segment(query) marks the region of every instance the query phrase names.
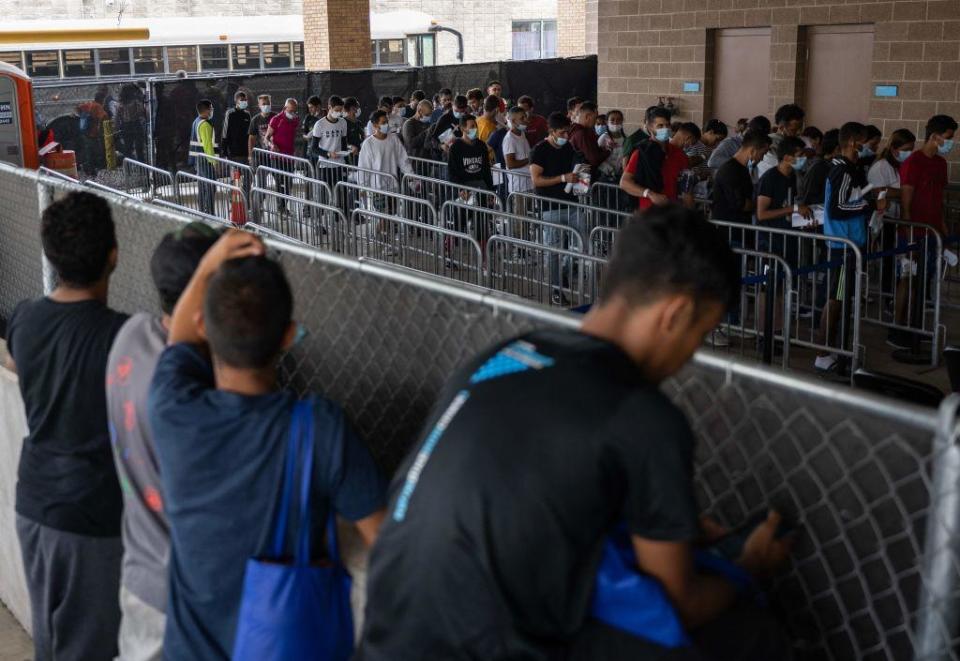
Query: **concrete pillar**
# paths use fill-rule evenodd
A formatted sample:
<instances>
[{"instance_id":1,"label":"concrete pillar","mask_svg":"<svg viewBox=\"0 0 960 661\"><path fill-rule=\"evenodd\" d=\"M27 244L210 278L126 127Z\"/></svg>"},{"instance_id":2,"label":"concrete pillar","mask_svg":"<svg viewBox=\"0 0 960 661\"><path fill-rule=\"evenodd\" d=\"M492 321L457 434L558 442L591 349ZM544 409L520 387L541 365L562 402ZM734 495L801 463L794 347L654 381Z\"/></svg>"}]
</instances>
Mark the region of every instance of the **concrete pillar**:
<instances>
[{"instance_id":1,"label":"concrete pillar","mask_svg":"<svg viewBox=\"0 0 960 661\"><path fill-rule=\"evenodd\" d=\"M369 0L303 0L304 45L305 69L310 70L349 69L370 68L372 64L369 15L370 9Z\"/></svg>"},{"instance_id":2,"label":"concrete pillar","mask_svg":"<svg viewBox=\"0 0 960 661\"><path fill-rule=\"evenodd\" d=\"M557 0L557 55L561 57L583 56L586 52L587 30L586 0Z\"/></svg>"}]
</instances>

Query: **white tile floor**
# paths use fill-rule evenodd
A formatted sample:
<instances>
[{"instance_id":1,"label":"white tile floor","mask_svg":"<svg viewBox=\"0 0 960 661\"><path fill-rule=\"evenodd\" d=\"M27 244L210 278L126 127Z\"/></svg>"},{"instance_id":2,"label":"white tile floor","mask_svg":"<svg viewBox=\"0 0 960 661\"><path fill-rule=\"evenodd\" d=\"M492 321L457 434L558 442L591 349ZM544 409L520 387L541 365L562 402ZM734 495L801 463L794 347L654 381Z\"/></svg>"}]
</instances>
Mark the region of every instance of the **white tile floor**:
<instances>
[{"instance_id":1,"label":"white tile floor","mask_svg":"<svg viewBox=\"0 0 960 661\"><path fill-rule=\"evenodd\" d=\"M10 612L0 602L0 661L29 661L32 657L32 642L26 633Z\"/></svg>"}]
</instances>

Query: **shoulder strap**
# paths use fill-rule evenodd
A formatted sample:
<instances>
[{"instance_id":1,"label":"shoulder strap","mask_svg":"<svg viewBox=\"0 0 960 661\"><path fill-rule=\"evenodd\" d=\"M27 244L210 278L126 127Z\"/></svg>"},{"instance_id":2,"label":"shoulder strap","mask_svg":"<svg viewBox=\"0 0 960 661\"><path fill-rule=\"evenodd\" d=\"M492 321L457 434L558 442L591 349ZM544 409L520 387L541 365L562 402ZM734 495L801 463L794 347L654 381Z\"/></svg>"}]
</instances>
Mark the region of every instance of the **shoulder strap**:
<instances>
[{"instance_id":1,"label":"shoulder strap","mask_svg":"<svg viewBox=\"0 0 960 661\"><path fill-rule=\"evenodd\" d=\"M280 558L283 553L285 537L289 515L290 503L294 485L298 447L300 436L300 418L297 413L298 402L294 407L287 442L284 478L280 506L274 531L272 551L272 558Z\"/></svg>"},{"instance_id":2,"label":"shoulder strap","mask_svg":"<svg viewBox=\"0 0 960 661\"><path fill-rule=\"evenodd\" d=\"M309 399L298 401L294 408L294 417L299 420L301 454L303 458L301 469L300 502L300 517L297 542L296 563L300 566L307 566L310 562L310 521L311 517L310 506L310 492L312 480L314 452L314 420L312 402Z\"/></svg>"}]
</instances>

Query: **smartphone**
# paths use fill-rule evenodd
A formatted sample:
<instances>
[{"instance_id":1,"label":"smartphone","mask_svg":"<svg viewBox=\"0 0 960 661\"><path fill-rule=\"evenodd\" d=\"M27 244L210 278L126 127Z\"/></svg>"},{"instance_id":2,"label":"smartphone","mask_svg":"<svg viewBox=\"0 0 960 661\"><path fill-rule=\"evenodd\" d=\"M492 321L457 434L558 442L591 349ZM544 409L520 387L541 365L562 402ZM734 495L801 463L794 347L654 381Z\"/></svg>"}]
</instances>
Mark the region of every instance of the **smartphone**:
<instances>
[{"instance_id":1,"label":"smartphone","mask_svg":"<svg viewBox=\"0 0 960 661\"><path fill-rule=\"evenodd\" d=\"M710 545L709 550L714 553L731 561L737 561L742 555L743 549L747 540L757 526L764 522L767 518L767 513L763 512L749 518L746 523L736 528ZM775 538L779 539L796 531L795 526L788 522L784 517L775 532Z\"/></svg>"}]
</instances>

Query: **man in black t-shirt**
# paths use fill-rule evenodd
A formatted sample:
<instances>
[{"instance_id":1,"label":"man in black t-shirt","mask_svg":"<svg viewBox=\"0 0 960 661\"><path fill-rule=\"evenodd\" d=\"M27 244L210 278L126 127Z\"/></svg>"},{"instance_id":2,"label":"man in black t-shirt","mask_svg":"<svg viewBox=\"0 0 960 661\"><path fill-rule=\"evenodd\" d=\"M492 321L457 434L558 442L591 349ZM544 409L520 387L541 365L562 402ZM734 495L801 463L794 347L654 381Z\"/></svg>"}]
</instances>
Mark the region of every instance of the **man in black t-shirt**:
<instances>
[{"instance_id":1,"label":"man in black t-shirt","mask_svg":"<svg viewBox=\"0 0 960 661\"><path fill-rule=\"evenodd\" d=\"M248 150L250 163L254 163L254 149L269 150L269 146L266 141L266 134L269 127L269 123L276 113L272 111L271 99L270 95L264 94L260 94L257 99L260 112L252 117L249 125L248 136Z\"/></svg>"},{"instance_id":2,"label":"man in black t-shirt","mask_svg":"<svg viewBox=\"0 0 960 661\"><path fill-rule=\"evenodd\" d=\"M713 220L751 224L753 211L755 210L753 181L750 173L753 166L763 158L770 146L770 138L765 134L755 131L746 131L741 146L730 160L726 161L718 170L715 176L712 194L711 216Z\"/></svg>"},{"instance_id":3,"label":"man in black t-shirt","mask_svg":"<svg viewBox=\"0 0 960 661\"><path fill-rule=\"evenodd\" d=\"M127 317L106 307L109 280L117 262L117 246L111 211L105 200L89 192L70 193L44 210L41 226L42 249L56 272L59 284L47 297L18 304L11 316L6 334L13 368L17 371L29 429L20 457L16 498L16 524L31 603L32 632L36 659L111 659L116 656L120 614L118 600L122 554L121 531L121 493L112 457L105 392L107 358L113 341Z\"/></svg>"},{"instance_id":4,"label":"man in black t-shirt","mask_svg":"<svg viewBox=\"0 0 960 661\"><path fill-rule=\"evenodd\" d=\"M447 159L449 181L466 186L488 190L493 190L492 176L488 145L477 137L478 131L476 118L472 115L468 114L460 118L459 123L462 136L450 146ZM464 192L460 197L467 198L468 194Z\"/></svg>"},{"instance_id":5,"label":"man in black t-shirt","mask_svg":"<svg viewBox=\"0 0 960 661\"><path fill-rule=\"evenodd\" d=\"M724 614L734 605L737 590L726 580L694 571L691 544L703 536L693 488L693 435L683 415L659 389L660 382L680 369L719 321L739 285L736 264L723 235L692 211L671 207L653 210L621 230L616 255L607 272L602 302L587 315L580 330L538 331L507 341L474 359L449 381L417 445L399 469L391 487L387 518L371 556L365 624L357 659L361 661L468 660L593 661L662 658L665 649L589 618L602 544L612 528L622 522L630 532L639 569L660 582L671 603L705 653L712 649L703 637L724 642L728 658L768 661L786 658L777 626L757 616L746 622ZM740 564L757 575L771 571L785 560L790 545L773 539L779 516L773 513L746 542Z\"/></svg>"},{"instance_id":6,"label":"man in black t-shirt","mask_svg":"<svg viewBox=\"0 0 960 661\"><path fill-rule=\"evenodd\" d=\"M776 147L777 166L766 171L758 183L756 210L758 226L787 230L792 230L792 216L796 213L807 219L812 218L812 211L806 204L798 202L798 182L797 173L803 171L806 163L805 146L801 139L791 136L784 136ZM792 268L798 264L799 243L797 239L774 233L765 233L761 231L759 235L758 248L783 257Z\"/></svg>"}]
</instances>

